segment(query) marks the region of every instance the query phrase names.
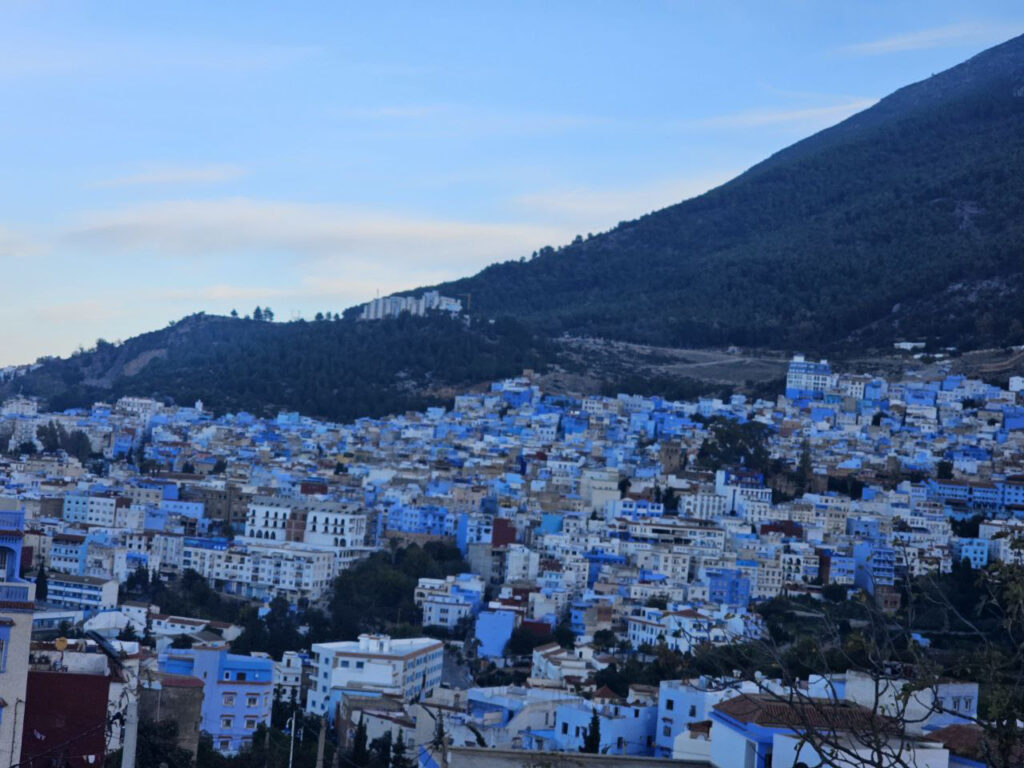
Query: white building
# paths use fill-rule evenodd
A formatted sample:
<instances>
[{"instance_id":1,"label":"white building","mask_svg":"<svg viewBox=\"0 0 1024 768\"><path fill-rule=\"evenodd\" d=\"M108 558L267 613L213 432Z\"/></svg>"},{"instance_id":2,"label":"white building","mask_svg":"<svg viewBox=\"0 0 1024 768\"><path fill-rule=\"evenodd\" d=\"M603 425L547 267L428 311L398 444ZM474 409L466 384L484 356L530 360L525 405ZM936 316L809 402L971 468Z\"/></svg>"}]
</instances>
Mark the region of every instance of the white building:
<instances>
[{"instance_id":1,"label":"white building","mask_svg":"<svg viewBox=\"0 0 1024 768\"><path fill-rule=\"evenodd\" d=\"M307 697L306 711L314 715L325 715L332 719L334 715L328 706L332 690L372 690L395 694L408 701L440 684L443 659L443 643L431 638L393 639L386 635L363 634L355 641L313 644L312 648L316 677Z\"/></svg>"},{"instance_id":2,"label":"white building","mask_svg":"<svg viewBox=\"0 0 1024 768\"><path fill-rule=\"evenodd\" d=\"M87 576L81 576L51 572L48 577L48 602L61 607L80 609L88 613L116 608L118 603L118 592L119 582L113 579L106 579Z\"/></svg>"}]
</instances>

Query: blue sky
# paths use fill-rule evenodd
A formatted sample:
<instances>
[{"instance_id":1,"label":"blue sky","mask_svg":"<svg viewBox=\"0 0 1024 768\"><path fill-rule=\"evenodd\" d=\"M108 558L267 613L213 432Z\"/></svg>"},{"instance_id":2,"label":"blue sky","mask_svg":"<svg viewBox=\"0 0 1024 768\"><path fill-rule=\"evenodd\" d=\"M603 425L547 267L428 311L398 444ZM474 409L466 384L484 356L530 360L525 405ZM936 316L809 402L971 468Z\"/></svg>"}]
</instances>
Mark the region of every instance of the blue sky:
<instances>
[{"instance_id":1,"label":"blue sky","mask_svg":"<svg viewBox=\"0 0 1024 768\"><path fill-rule=\"evenodd\" d=\"M19 363L150 330L195 311L223 313L270 305L280 319L344 308L374 296L475 272L492 261L516 258L692 196L728 179L773 152L870 105L878 98L1024 31L1024 7L1012 2L754 2L599 2L520 2L246 3L0 0L0 262L5 290L0 305L0 364Z\"/></svg>"}]
</instances>

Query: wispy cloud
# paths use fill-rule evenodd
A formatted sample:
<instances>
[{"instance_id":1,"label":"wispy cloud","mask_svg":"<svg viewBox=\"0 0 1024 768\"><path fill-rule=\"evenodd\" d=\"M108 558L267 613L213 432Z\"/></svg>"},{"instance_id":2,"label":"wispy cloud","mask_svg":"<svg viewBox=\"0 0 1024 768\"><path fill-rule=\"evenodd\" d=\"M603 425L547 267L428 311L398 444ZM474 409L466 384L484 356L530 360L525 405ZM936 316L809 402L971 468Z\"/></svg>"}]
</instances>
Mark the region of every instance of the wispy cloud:
<instances>
[{"instance_id":1,"label":"wispy cloud","mask_svg":"<svg viewBox=\"0 0 1024 768\"><path fill-rule=\"evenodd\" d=\"M881 55L899 52L930 49L960 45L994 43L1008 39L1020 33L1024 27L1021 23L999 23L966 22L921 30L909 33L841 47L835 52L858 55Z\"/></svg>"},{"instance_id":2,"label":"wispy cloud","mask_svg":"<svg viewBox=\"0 0 1024 768\"><path fill-rule=\"evenodd\" d=\"M42 248L39 243L34 242L23 234L0 225L0 260L7 259L13 260L35 255L38 255Z\"/></svg>"},{"instance_id":3,"label":"wispy cloud","mask_svg":"<svg viewBox=\"0 0 1024 768\"><path fill-rule=\"evenodd\" d=\"M537 135L587 129L624 122L594 115L520 110L485 109L470 105L452 104L414 104L389 104L373 106L351 106L333 110L334 116L345 121L360 121L387 124L373 127L375 131L385 128L390 131L409 132L422 136L439 135L448 136Z\"/></svg>"},{"instance_id":4,"label":"wispy cloud","mask_svg":"<svg viewBox=\"0 0 1024 768\"><path fill-rule=\"evenodd\" d=\"M373 107L352 107L341 110L341 115L349 118L363 120L413 119L437 115L451 108L440 105L386 105Z\"/></svg>"},{"instance_id":5,"label":"wispy cloud","mask_svg":"<svg viewBox=\"0 0 1024 768\"><path fill-rule=\"evenodd\" d=\"M810 127L831 124L872 106L877 103L877 99L860 98L832 105L785 109L766 109L752 110L687 121L685 125L691 127L729 127L746 128L775 125L795 125L801 127Z\"/></svg>"},{"instance_id":6,"label":"wispy cloud","mask_svg":"<svg viewBox=\"0 0 1024 768\"><path fill-rule=\"evenodd\" d=\"M399 270L414 260L432 261L446 268L478 267L497 259L517 257L547 243L558 242L567 235L564 229L524 223L497 223L447 220L336 205L298 203L236 198L172 201L84 213L63 239L79 247L204 258L212 254L274 254L317 259L358 259Z\"/></svg>"},{"instance_id":7,"label":"wispy cloud","mask_svg":"<svg viewBox=\"0 0 1024 768\"><path fill-rule=\"evenodd\" d=\"M521 195L512 199L512 205L527 211L572 223L586 231L599 231L612 226L616 223L699 195L727 181L736 175L739 169L724 169L699 173L691 176L659 180L639 185L618 185L606 188L590 187L575 187L549 190Z\"/></svg>"},{"instance_id":8,"label":"wispy cloud","mask_svg":"<svg viewBox=\"0 0 1024 768\"><path fill-rule=\"evenodd\" d=\"M159 72L182 74L250 73L286 68L307 63L322 55L323 50L315 46L295 46L254 43L220 39L188 38L167 39L161 38L141 39L120 37L81 39L39 38L29 41L13 35L0 36L0 79L18 78L36 75L80 77L87 74L138 75Z\"/></svg>"},{"instance_id":9,"label":"wispy cloud","mask_svg":"<svg viewBox=\"0 0 1024 768\"><path fill-rule=\"evenodd\" d=\"M239 178L244 175L244 169L230 165L209 165L192 167L160 167L137 173L115 177L95 182L90 186L102 188L112 188L155 185L200 184L221 183Z\"/></svg>"}]
</instances>

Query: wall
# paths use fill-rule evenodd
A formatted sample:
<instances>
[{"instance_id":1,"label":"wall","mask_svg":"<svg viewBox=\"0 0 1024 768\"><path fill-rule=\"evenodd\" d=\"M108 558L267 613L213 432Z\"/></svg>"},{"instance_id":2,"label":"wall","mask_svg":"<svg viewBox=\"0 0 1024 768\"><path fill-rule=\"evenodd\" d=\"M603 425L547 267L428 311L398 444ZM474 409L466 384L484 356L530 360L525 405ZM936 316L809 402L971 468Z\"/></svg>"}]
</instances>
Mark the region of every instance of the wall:
<instances>
[{"instance_id":1,"label":"wall","mask_svg":"<svg viewBox=\"0 0 1024 768\"><path fill-rule=\"evenodd\" d=\"M691 761L659 760L647 758L625 756L587 755L576 753L542 752L531 752L520 750L504 750L454 747L448 750L449 768L636 768L710 768L710 763Z\"/></svg>"},{"instance_id":2,"label":"wall","mask_svg":"<svg viewBox=\"0 0 1024 768\"><path fill-rule=\"evenodd\" d=\"M99 675L86 675L57 672L29 671L27 685L21 760L26 761L38 755L63 758L59 765L67 765L73 768L102 768L106 744L106 728L109 678ZM68 744L57 753L53 753L54 746ZM89 762L87 756L93 756L93 762Z\"/></svg>"}]
</instances>

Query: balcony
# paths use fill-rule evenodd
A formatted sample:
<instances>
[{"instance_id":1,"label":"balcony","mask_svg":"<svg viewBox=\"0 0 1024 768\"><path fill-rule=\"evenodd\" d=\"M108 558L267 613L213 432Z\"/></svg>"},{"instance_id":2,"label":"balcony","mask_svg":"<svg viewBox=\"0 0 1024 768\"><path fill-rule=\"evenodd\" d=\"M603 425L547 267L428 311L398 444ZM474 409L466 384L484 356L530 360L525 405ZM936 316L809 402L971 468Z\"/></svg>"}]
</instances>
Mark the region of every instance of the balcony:
<instances>
[{"instance_id":1,"label":"balcony","mask_svg":"<svg viewBox=\"0 0 1024 768\"><path fill-rule=\"evenodd\" d=\"M21 531L24 527L24 513L19 511L0 511L0 532L7 531Z\"/></svg>"},{"instance_id":2,"label":"balcony","mask_svg":"<svg viewBox=\"0 0 1024 768\"><path fill-rule=\"evenodd\" d=\"M18 585L0 584L0 602L28 602L31 600L30 595L30 585Z\"/></svg>"}]
</instances>

